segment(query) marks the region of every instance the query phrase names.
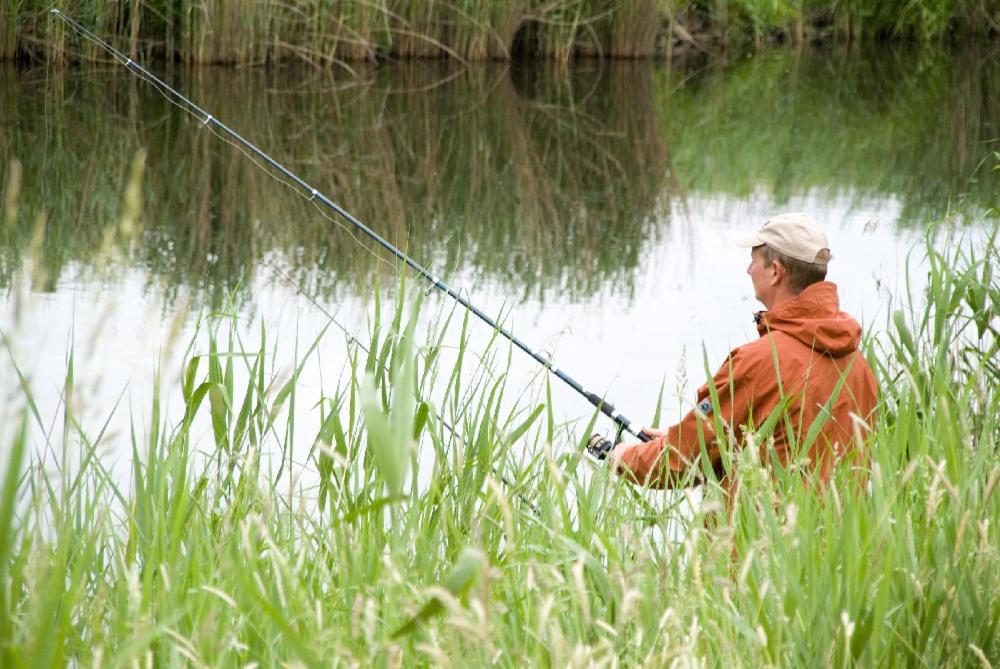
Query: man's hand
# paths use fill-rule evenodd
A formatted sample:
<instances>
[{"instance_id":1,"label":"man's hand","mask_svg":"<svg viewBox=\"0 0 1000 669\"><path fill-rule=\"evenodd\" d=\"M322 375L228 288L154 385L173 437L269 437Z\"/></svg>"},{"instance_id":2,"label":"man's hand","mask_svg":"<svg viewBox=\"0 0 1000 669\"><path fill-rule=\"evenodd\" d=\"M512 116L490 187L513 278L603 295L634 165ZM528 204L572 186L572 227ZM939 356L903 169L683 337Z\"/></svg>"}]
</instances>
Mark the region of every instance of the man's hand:
<instances>
[{"instance_id":1,"label":"man's hand","mask_svg":"<svg viewBox=\"0 0 1000 669\"><path fill-rule=\"evenodd\" d=\"M608 464L612 472L620 475L627 471L627 467L623 462L623 457L626 451L637 445L633 444L620 443L609 453L608 460Z\"/></svg>"},{"instance_id":2,"label":"man's hand","mask_svg":"<svg viewBox=\"0 0 1000 669\"><path fill-rule=\"evenodd\" d=\"M618 443L609 454L609 460L613 462L620 462L625 452L635 444Z\"/></svg>"},{"instance_id":3,"label":"man's hand","mask_svg":"<svg viewBox=\"0 0 1000 669\"><path fill-rule=\"evenodd\" d=\"M620 443L614 447L608 456L608 463L614 473L623 474L629 469L623 462L624 455L628 450L642 445L641 441L640 443ZM638 432L654 440L667 434L667 430L663 430L654 428L643 428Z\"/></svg>"}]
</instances>

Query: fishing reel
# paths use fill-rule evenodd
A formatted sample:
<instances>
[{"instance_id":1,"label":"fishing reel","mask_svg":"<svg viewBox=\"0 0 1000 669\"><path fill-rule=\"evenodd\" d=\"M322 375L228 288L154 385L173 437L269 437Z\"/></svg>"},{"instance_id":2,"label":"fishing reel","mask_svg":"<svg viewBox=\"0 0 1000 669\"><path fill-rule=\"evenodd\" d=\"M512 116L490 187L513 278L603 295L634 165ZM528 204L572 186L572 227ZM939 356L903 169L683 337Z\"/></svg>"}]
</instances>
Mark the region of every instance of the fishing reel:
<instances>
[{"instance_id":1,"label":"fishing reel","mask_svg":"<svg viewBox=\"0 0 1000 669\"><path fill-rule=\"evenodd\" d=\"M585 447L584 454L586 458L596 465L599 465L607 461L610 453L615 445L612 441L606 438L599 433L595 433L588 441Z\"/></svg>"}]
</instances>

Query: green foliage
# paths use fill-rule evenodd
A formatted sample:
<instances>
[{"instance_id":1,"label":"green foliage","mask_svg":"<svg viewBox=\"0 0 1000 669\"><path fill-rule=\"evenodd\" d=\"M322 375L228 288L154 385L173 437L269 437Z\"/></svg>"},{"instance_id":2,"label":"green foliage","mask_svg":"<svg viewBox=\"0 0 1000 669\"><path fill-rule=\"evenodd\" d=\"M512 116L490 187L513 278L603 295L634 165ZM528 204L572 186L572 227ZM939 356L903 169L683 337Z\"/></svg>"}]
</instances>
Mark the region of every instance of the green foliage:
<instances>
[{"instance_id":1,"label":"green foliage","mask_svg":"<svg viewBox=\"0 0 1000 669\"><path fill-rule=\"evenodd\" d=\"M414 335L419 309L415 308L410 315L404 332L398 332L398 324L390 336L396 339L388 379L384 379L391 387L391 397L388 407L384 407L376 386L376 374L374 370L366 373L361 384L361 405L369 438L368 448L392 498L402 497L406 474L410 467L411 455L415 455L416 440L419 436L419 430L415 430L417 418L416 403L416 363L414 355ZM383 370L385 365L381 364L377 369Z\"/></svg>"},{"instance_id":2,"label":"green foliage","mask_svg":"<svg viewBox=\"0 0 1000 669\"><path fill-rule=\"evenodd\" d=\"M147 426L132 429L131 485L118 483L99 454L114 444L85 431L73 409L74 373L70 354L60 417L64 430L36 449L23 428L12 437L0 495L0 651L4 666L179 664L222 666L299 664L443 664L530 666L601 664L664 666L679 660L727 666L977 666L1000 655L1000 553L997 549L1000 424L997 303L1000 299L998 234L963 240L940 228L915 252L926 255L927 290L902 292L890 328L866 343L883 393L879 417L869 444L872 465L862 472L842 467L823 491L802 485L801 471L767 467L756 448L733 449L731 463L742 482L730 518L718 514L721 491L707 483L700 501L656 492L653 505L615 477L583 471L574 435L535 404L506 401L509 347L496 343L473 356L463 336L454 368L440 368L441 331L418 341L413 326L417 308L401 298L386 323L376 315L367 352L352 347L345 379L316 405L321 421L308 462L296 464L282 435L293 431L293 413L280 410L301 392L294 379L272 387L266 335L249 347L221 315L206 321L207 342L194 340L182 374L183 417L172 420L155 392ZM22 378L26 412L45 435L51 420L34 412L28 382ZM202 430L213 436L218 448L204 455L194 446ZM413 465L408 487L398 465ZM310 348L294 368L315 362ZM203 401L217 387L222 403Z\"/></svg>"},{"instance_id":3,"label":"green foliage","mask_svg":"<svg viewBox=\"0 0 1000 669\"><path fill-rule=\"evenodd\" d=\"M445 579L443 586L444 592L458 598L463 597L475 582L482 568L485 558L481 551L471 548L464 548L456 563ZM447 600L440 594L435 593L416 615L393 633L391 637L396 638L413 633L419 625L440 614L445 610Z\"/></svg>"}]
</instances>

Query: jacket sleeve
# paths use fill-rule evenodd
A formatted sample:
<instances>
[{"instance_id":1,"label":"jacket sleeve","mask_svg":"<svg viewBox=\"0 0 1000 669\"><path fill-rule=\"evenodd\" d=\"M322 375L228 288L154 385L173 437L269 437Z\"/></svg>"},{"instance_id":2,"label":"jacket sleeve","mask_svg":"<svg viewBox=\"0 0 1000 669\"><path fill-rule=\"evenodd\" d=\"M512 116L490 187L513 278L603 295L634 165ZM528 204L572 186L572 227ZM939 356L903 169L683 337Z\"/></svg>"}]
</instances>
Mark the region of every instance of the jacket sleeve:
<instances>
[{"instance_id":1,"label":"jacket sleeve","mask_svg":"<svg viewBox=\"0 0 1000 669\"><path fill-rule=\"evenodd\" d=\"M746 381L752 370L751 357L739 349L735 349L709 383L698 389L695 408L688 412L680 422L670 427L665 435L651 441L636 444L622 452L617 472L638 484L658 488L682 486L687 483L697 483L701 477L684 476L688 471L696 467L703 452L711 466L718 471L721 460L721 447L728 440L717 438L716 425L721 421L722 430L740 429L748 421L752 398L753 384ZM718 414L715 410L709 387L714 387L718 397Z\"/></svg>"}]
</instances>

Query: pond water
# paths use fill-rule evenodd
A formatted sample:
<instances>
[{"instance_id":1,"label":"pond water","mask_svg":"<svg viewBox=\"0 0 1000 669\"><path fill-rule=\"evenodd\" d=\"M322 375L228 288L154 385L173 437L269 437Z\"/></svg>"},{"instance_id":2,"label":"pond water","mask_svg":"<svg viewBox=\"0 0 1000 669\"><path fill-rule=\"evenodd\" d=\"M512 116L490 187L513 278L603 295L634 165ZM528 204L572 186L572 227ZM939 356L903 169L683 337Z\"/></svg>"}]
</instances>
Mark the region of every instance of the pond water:
<instances>
[{"instance_id":1,"label":"pond water","mask_svg":"<svg viewBox=\"0 0 1000 669\"><path fill-rule=\"evenodd\" d=\"M745 270L749 252L732 246L730 239L778 211L807 211L827 228L835 258L829 278L840 285L842 305L873 331L881 329L903 284L907 255L930 230L981 230L984 210L997 204L993 152L1000 149L1000 60L995 45L962 50L767 51L756 56L687 64L580 62L565 70L539 63L466 67L434 62L386 65L354 76L300 69L186 69L152 65L168 81L468 296L589 389L606 396L639 425L651 419L662 381L666 422L689 408L692 391L727 351L755 335L751 315L758 308ZM170 414L180 418L179 362L201 316L219 310L237 314L251 349L265 323L280 374L328 322L313 300L359 336L370 326L375 283L396 285L400 264L336 223L119 66L24 70L0 67L0 144L6 192L11 188L10 160L20 160L22 175L16 216L8 216L0 252L0 324L5 342L0 378L2 442L24 404L14 363L28 379L45 431L55 426L69 351L73 349L77 408L86 429L96 435L108 421L107 451L128 457L130 421L143 431L157 368ZM328 333L318 359L304 371L300 389L313 401L336 388L345 359L343 336ZM133 161L145 149L141 216L132 225L120 225ZM591 406L554 381L553 411L567 421L591 416ZM515 387L526 387L539 368L517 351L511 359ZM302 401L301 459L311 443L312 401ZM423 308L429 323L450 307L432 295ZM485 343L489 329L475 325L472 347ZM919 254L910 277L920 286Z\"/></svg>"}]
</instances>

